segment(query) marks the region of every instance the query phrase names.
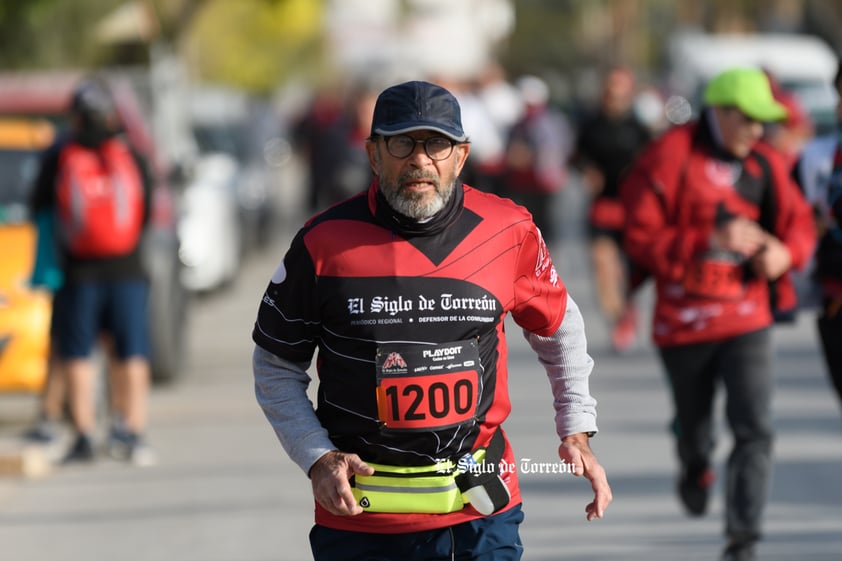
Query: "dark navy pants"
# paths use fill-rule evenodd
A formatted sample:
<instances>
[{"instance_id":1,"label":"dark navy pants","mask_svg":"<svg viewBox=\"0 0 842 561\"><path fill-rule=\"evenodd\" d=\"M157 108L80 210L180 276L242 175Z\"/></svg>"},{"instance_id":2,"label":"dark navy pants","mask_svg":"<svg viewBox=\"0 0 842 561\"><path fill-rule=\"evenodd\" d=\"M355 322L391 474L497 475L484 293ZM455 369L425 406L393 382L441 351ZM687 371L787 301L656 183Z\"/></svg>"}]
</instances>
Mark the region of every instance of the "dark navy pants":
<instances>
[{"instance_id":1,"label":"dark navy pants","mask_svg":"<svg viewBox=\"0 0 842 561\"><path fill-rule=\"evenodd\" d=\"M726 534L733 540L754 540L760 538L762 517L767 500L772 468L772 449L773 433L771 407L773 389L771 335L769 328L713 343L703 343L661 348L660 355L670 380L675 410L674 426L677 440L677 450L681 463L693 470L710 466L714 440L713 406L716 387L721 381L726 393L725 411L728 425L733 435L733 446L728 460L725 484L726 494Z\"/></svg>"},{"instance_id":2,"label":"dark navy pants","mask_svg":"<svg viewBox=\"0 0 842 561\"><path fill-rule=\"evenodd\" d=\"M396 534L382 534L362 533L331 529L317 525L309 532L314 561L520 561L523 549L518 530L524 517L521 506L517 505L503 513L445 528L419 532Z\"/></svg>"},{"instance_id":3,"label":"dark navy pants","mask_svg":"<svg viewBox=\"0 0 842 561\"><path fill-rule=\"evenodd\" d=\"M64 359L90 358L99 335L104 332L111 334L114 341L116 354L122 360L135 357L150 358L150 348L147 305L149 294L148 282L142 278L108 281L67 281L57 292L54 299L52 332L57 342L59 356Z\"/></svg>"}]
</instances>

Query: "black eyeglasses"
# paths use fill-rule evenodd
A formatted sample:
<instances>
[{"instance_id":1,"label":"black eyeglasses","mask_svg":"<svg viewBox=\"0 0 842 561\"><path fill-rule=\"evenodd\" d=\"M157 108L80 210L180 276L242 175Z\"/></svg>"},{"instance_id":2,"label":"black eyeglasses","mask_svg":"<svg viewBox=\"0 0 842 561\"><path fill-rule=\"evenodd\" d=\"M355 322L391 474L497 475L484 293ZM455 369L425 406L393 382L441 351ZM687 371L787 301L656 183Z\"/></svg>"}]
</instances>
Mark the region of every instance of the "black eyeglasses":
<instances>
[{"instance_id":1,"label":"black eyeglasses","mask_svg":"<svg viewBox=\"0 0 842 561\"><path fill-rule=\"evenodd\" d=\"M415 149L416 144L422 144L427 156L436 161L446 160L452 153L453 146L458 143L446 137L436 136L421 140L417 140L407 135L402 135L386 136L383 137L388 152L391 156L401 159L409 157Z\"/></svg>"}]
</instances>

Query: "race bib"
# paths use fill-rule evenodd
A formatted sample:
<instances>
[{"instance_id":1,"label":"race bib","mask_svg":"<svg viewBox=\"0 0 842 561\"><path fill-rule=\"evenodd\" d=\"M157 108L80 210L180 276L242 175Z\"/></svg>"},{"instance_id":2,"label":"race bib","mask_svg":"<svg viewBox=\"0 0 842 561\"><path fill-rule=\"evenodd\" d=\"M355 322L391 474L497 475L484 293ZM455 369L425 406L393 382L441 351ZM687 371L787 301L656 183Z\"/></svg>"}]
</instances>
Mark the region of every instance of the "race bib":
<instances>
[{"instance_id":1,"label":"race bib","mask_svg":"<svg viewBox=\"0 0 842 561\"><path fill-rule=\"evenodd\" d=\"M743 296L744 292L743 275L743 267L741 262L726 258L707 257L693 261L688 268L683 284L686 293L690 295L714 299L737 299Z\"/></svg>"},{"instance_id":2,"label":"race bib","mask_svg":"<svg viewBox=\"0 0 842 561\"><path fill-rule=\"evenodd\" d=\"M481 380L478 348L476 339L435 345L385 344L378 347L376 356L378 417L386 428L400 430L438 430L470 422L475 418L481 393Z\"/></svg>"}]
</instances>

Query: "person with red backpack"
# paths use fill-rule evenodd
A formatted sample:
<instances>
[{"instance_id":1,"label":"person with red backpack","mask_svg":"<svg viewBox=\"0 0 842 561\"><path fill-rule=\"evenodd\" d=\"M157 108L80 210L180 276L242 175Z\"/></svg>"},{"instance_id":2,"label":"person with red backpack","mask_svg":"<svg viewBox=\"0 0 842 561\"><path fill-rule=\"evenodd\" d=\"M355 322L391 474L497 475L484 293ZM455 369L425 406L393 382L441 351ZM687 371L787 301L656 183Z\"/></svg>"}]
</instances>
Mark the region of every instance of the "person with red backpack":
<instances>
[{"instance_id":1,"label":"person with red backpack","mask_svg":"<svg viewBox=\"0 0 842 561\"><path fill-rule=\"evenodd\" d=\"M704 92L705 108L697 121L671 128L646 148L621 184L620 197L628 213L623 242L629 257L652 274L657 288L652 333L670 384L675 412L674 426L681 469L676 488L688 515L702 516L706 511L714 474L711 457L714 447L713 403L718 383L727 393L726 418L735 440L726 468L725 530L727 542L722 558L726 561L754 561L755 543L761 536L761 522L771 479L773 430L771 400L773 387L771 332L774 308L786 309L795 306L793 286L783 281L788 270L805 266L813 251L816 236L811 209L790 174L781 154L760 142L764 123L779 121L787 116L786 108L774 100L766 75L759 69L733 68L713 78ZM777 301L771 302L770 281L775 281Z\"/></svg>"},{"instance_id":2,"label":"person with red backpack","mask_svg":"<svg viewBox=\"0 0 842 561\"><path fill-rule=\"evenodd\" d=\"M116 103L106 83L101 79L89 78L81 81L72 94L69 109L69 131L44 153L36 182L31 205L35 213L49 210L54 212L58 250L65 281L55 294L52 332L61 371L68 383L70 408L77 436L62 463L94 460L95 454L92 439L96 427L94 395L96 370L92 355L100 336L107 335L113 355L111 376L115 417L109 435L108 448L112 455L141 464L150 463L153 457L142 436L146 423L146 403L150 384L147 303L149 287L140 252L141 234L146 221L151 183L146 165L119 136L121 129Z\"/></svg>"}]
</instances>

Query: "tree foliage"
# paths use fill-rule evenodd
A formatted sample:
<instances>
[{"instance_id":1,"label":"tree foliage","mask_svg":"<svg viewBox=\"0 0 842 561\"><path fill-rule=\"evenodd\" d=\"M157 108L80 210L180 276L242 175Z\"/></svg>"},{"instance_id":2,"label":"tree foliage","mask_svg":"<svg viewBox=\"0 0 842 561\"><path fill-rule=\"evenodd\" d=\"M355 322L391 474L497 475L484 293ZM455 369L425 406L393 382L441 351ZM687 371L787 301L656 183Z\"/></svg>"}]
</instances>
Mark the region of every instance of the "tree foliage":
<instances>
[{"instance_id":1,"label":"tree foliage","mask_svg":"<svg viewBox=\"0 0 842 561\"><path fill-rule=\"evenodd\" d=\"M121 0L89 0L69 2L62 0L0 0L0 66L7 70L34 68L76 67L95 65L101 53L95 39L94 31L96 24L102 16L121 4Z\"/></svg>"},{"instance_id":2,"label":"tree foliage","mask_svg":"<svg viewBox=\"0 0 842 561\"><path fill-rule=\"evenodd\" d=\"M227 83L255 93L267 93L286 77L319 69L320 65L321 2L309 0L241 0L235 1L208 1L194 19L185 48L190 66L201 80Z\"/></svg>"},{"instance_id":3,"label":"tree foliage","mask_svg":"<svg viewBox=\"0 0 842 561\"><path fill-rule=\"evenodd\" d=\"M256 93L268 92L289 74L317 71L320 66L320 42L322 1L304 0L141 0L149 8L159 33L149 41L162 41L186 54L189 67L196 78L240 87ZM7 70L50 68L90 68L102 66L148 63L150 42L133 40L105 43L98 41L96 29L105 17L124 4L128 0L0 0L0 68Z\"/></svg>"},{"instance_id":4,"label":"tree foliage","mask_svg":"<svg viewBox=\"0 0 842 561\"><path fill-rule=\"evenodd\" d=\"M89 67L147 62L150 48L149 42L104 43L97 40L96 29L104 17L128 2L145 3L154 15L159 32L153 39L184 55L194 78L241 87L253 92L267 92L291 76L315 78L330 72L323 48L323 15L328 0L0 0L0 69ZM514 0L516 25L513 35L502 45L500 55L511 74L553 72L571 75L582 69L597 67L615 61L624 61L636 67L657 71L659 51L671 31L685 24L712 31L764 30L816 32L837 48L842 48L837 30L842 23L842 3L819 0L706 0L702 2L674 2L670 0Z\"/></svg>"}]
</instances>

